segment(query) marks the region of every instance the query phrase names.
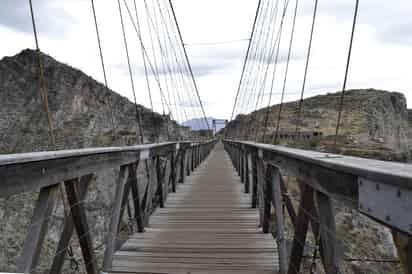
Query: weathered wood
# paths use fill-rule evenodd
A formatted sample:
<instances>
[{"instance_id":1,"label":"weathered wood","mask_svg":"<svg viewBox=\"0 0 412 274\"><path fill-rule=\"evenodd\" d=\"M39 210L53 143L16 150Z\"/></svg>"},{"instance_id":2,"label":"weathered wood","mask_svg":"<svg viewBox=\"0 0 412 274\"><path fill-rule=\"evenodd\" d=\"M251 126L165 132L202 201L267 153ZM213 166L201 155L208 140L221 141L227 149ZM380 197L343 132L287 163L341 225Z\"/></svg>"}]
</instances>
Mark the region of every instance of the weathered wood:
<instances>
[{"instance_id":1,"label":"weathered wood","mask_svg":"<svg viewBox=\"0 0 412 274\"><path fill-rule=\"evenodd\" d=\"M309 217L307 213L309 212L311 204L315 203L314 202L314 193L313 189L309 186L305 184L301 199L299 213L298 213L296 229L295 228L294 236L288 269L288 274L299 274L304 249L304 245L306 242L306 237L308 229L309 221Z\"/></svg>"},{"instance_id":2,"label":"weathered wood","mask_svg":"<svg viewBox=\"0 0 412 274\"><path fill-rule=\"evenodd\" d=\"M250 207L248 195L243 193L243 188L238 177L233 176L234 169L218 145L215 151L211 154L207 164L199 167L198 172L192 173L184 185L180 185L176 193L171 193L164 208L158 208L150 218L150 225L143 234L136 233L115 253L113 265L110 273L177 273L228 274L243 273L263 274L276 273L277 269L277 248L271 234L262 234L258 225L258 211Z\"/></svg>"},{"instance_id":3,"label":"weathered wood","mask_svg":"<svg viewBox=\"0 0 412 274\"><path fill-rule=\"evenodd\" d=\"M171 173L171 178L170 178L172 186L172 192L175 193L176 191L176 186L177 182L176 177L177 172L176 167L177 169L177 164L178 158L175 152L173 152L170 157Z\"/></svg>"},{"instance_id":4,"label":"weathered wood","mask_svg":"<svg viewBox=\"0 0 412 274\"><path fill-rule=\"evenodd\" d=\"M278 246L279 260L279 264L280 274L287 274L287 259L288 261L287 253L285 233L284 217L283 212L283 197L281 187L281 175L279 169L273 166L272 171L272 179L271 183L273 184L272 199L273 205L275 209L276 225L276 237Z\"/></svg>"},{"instance_id":5,"label":"weathered wood","mask_svg":"<svg viewBox=\"0 0 412 274\"><path fill-rule=\"evenodd\" d=\"M392 233L393 237L399 256L402 266L403 270L405 274L411 274L412 272L412 237L408 237L408 236L402 233L392 230Z\"/></svg>"},{"instance_id":6,"label":"weathered wood","mask_svg":"<svg viewBox=\"0 0 412 274\"><path fill-rule=\"evenodd\" d=\"M81 248L86 269L88 274L97 274L98 269L93 246L92 234L90 230L88 225L84 207L81 201L78 189L79 180L77 179L69 180L64 182L68 201L70 206L70 210L73 222L78 236L79 242Z\"/></svg>"},{"instance_id":7,"label":"weathered wood","mask_svg":"<svg viewBox=\"0 0 412 274\"><path fill-rule=\"evenodd\" d=\"M140 199L139 184L138 185L137 175L136 171L138 166L138 162L134 165L129 165L129 174L130 182L132 193L134 208L134 216L136 220L138 232L140 233L144 232L144 228L143 215Z\"/></svg>"},{"instance_id":8,"label":"weathered wood","mask_svg":"<svg viewBox=\"0 0 412 274\"><path fill-rule=\"evenodd\" d=\"M264 173L262 185L263 197L263 212L264 210L263 218L263 222L262 227L263 233L269 233L270 231L271 206L272 198L272 173L270 169L265 165L263 165L263 171Z\"/></svg>"},{"instance_id":9,"label":"weathered wood","mask_svg":"<svg viewBox=\"0 0 412 274\"><path fill-rule=\"evenodd\" d=\"M44 239L46 235L48 223L50 217L56 200L59 186L54 184L53 186L43 187L40 192L36 202L31 221L24 243L21 254L17 261L17 272L31 273L35 269Z\"/></svg>"},{"instance_id":10,"label":"weathered wood","mask_svg":"<svg viewBox=\"0 0 412 274\"><path fill-rule=\"evenodd\" d=\"M246 171L245 182L244 186L245 188L244 190L246 194L250 193L250 181L251 169L250 171L251 163L251 155L247 153L246 152L245 161L245 171Z\"/></svg>"},{"instance_id":11,"label":"weathered wood","mask_svg":"<svg viewBox=\"0 0 412 274\"><path fill-rule=\"evenodd\" d=\"M279 179L281 188L282 194L286 208L294 228L296 228L297 218L296 212L294 208L293 204L290 198L287 193L286 185L285 184L282 176L280 175Z\"/></svg>"},{"instance_id":12,"label":"weathered wood","mask_svg":"<svg viewBox=\"0 0 412 274\"><path fill-rule=\"evenodd\" d=\"M103 263L103 269L106 270L111 268L113 253L114 255L116 239L118 234L119 221L121 216L121 211L123 198L125 194L125 185L128 178L129 173L128 166L121 166L120 169L116 184L116 191L114 197L114 202L112 207L111 218L107 237L106 246Z\"/></svg>"},{"instance_id":13,"label":"weathered wood","mask_svg":"<svg viewBox=\"0 0 412 274\"><path fill-rule=\"evenodd\" d=\"M53 258L53 262L49 272L51 274L57 274L61 273L67 253L67 249L69 248L70 241L72 237L74 230L74 224L71 215L66 215L64 219L64 225L63 230L60 237L56 252ZM88 175L84 176L80 179L79 190L79 195L81 200L84 201L85 195L86 197L88 187L93 177L92 173Z\"/></svg>"},{"instance_id":14,"label":"weathered wood","mask_svg":"<svg viewBox=\"0 0 412 274\"><path fill-rule=\"evenodd\" d=\"M316 198L318 206L319 211L320 229L320 239L322 247L325 267L326 273L330 274L340 273L340 254L338 246L338 242L336 232L336 228L332 203L329 197L319 192L316 192Z\"/></svg>"},{"instance_id":15,"label":"weathered wood","mask_svg":"<svg viewBox=\"0 0 412 274\"><path fill-rule=\"evenodd\" d=\"M265 175L266 177L263 159L259 158L258 158L256 162L256 166L257 186L257 203L259 211L259 215L260 225L265 233L267 233L268 224L269 220L265 218L265 211L266 205L264 199L265 201L264 191L263 189L266 182L265 179Z\"/></svg>"},{"instance_id":16,"label":"weathered wood","mask_svg":"<svg viewBox=\"0 0 412 274\"><path fill-rule=\"evenodd\" d=\"M252 159L252 195L251 200L252 204L252 208L256 208L257 207L258 199L258 183L257 164L257 158L255 154L254 153L251 159Z\"/></svg>"},{"instance_id":17,"label":"weathered wood","mask_svg":"<svg viewBox=\"0 0 412 274\"><path fill-rule=\"evenodd\" d=\"M156 168L157 186L157 195L159 199L159 205L162 209L164 206L164 178L163 173L164 175L164 171L162 168L162 163L160 158L158 157L156 157Z\"/></svg>"}]
</instances>

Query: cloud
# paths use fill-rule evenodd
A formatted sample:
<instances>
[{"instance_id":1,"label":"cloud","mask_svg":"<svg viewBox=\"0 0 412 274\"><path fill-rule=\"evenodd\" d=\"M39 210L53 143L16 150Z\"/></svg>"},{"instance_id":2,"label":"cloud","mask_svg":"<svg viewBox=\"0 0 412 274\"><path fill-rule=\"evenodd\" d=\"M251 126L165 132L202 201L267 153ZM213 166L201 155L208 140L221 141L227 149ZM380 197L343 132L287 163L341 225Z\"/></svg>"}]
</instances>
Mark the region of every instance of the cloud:
<instances>
[{"instance_id":1,"label":"cloud","mask_svg":"<svg viewBox=\"0 0 412 274\"><path fill-rule=\"evenodd\" d=\"M412 45L412 21L410 22L396 23L389 26L381 31L377 33L378 40L394 44Z\"/></svg>"},{"instance_id":2,"label":"cloud","mask_svg":"<svg viewBox=\"0 0 412 274\"><path fill-rule=\"evenodd\" d=\"M36 21L36 26L39 32L45 32L56 37L61 37L65 31L65 26L74 22L74 18L65 12L63 7L61 1L53 2L46 0L37 0L32 2ZM31 20L30 9L28 1L2 0L1 2L0 17L0 24L13 30L18 32L29 33L33 32Z\"/></svg>"}]
</instances>

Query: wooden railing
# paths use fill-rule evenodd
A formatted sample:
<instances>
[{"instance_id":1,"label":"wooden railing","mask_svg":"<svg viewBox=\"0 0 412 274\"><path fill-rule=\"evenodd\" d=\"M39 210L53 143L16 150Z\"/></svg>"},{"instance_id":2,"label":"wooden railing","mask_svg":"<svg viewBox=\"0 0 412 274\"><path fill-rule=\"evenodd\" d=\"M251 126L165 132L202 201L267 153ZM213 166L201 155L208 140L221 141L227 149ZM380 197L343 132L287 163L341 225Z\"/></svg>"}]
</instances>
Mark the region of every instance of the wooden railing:
<instances>
[{"instance_id":1,"label":"wooden railing","mask_svg":"<svg viewBox=\"0 0 412 274\"><path fill-rule=\"evenodd\" d=\"M111 267L113 255L119 243L118 235L120 222L126 208L131 211L130 201L135 211L131 213L136 224L138 232L143 232L154 206L154 202L163 207L169 191L176 191L176 184L184 182L186 176L190 174L206 157L217 141L213 140L205 143L175 142L123 147L97 148L18 154L0 156L0 198L27 192L40 192L36 201L30 225L19 257L16 263L18 272L25 273L34 273L41 249L43 245L52 211L59 199L67 200L69 213L65 217L63 230L49 272L55 274L61 273L72 235L76 230L84 261L84 267L89 274L96 274L101 270L108 271ZM103 267L98 266L94 247L93 236L88 223L84 206L84 200L88 186L95 174L108 169L119 169L116 183L109 228L105 237L105 249L103 263ZM144 192L139 187L138 176L137 172L139 165L143 165L148 180ZM67 198L59 195L61 189Z\"/></svg>"},{"instance_id":2,"label":"wooden railing","mask_svg":"<svg viewBox=\"0 0 412 274\"><path fill-rule=\"evenodd\" d=\"M326 273L341 273L342 253L337 240L334 209L332 205L332 200L336 200L340 203L353 209L373 219L382 225L391 229L401 263L405 273L412 274L412 165L400 163L379 161L355 157L324 153L256 143L252 142L241 142L226 140L224 144L245 187L245 192L252 194L251 207L259 208L261 225L264 233L270 232L270 217L274 215L274 228L279 250L279 264L281 273L295 274L300 273L305 247L307 247L307 236L309 225L319 245L319 254ZM296 179L300 187L300 199L295 200L289 195L283 176L292 176ZM284 207L290 218L294 233L292 247L287 249L285 238L285 218ZM298 210L294 209L298 200ZM313 257L317 256L315 251Z\"/></svg>"}]
</instances>

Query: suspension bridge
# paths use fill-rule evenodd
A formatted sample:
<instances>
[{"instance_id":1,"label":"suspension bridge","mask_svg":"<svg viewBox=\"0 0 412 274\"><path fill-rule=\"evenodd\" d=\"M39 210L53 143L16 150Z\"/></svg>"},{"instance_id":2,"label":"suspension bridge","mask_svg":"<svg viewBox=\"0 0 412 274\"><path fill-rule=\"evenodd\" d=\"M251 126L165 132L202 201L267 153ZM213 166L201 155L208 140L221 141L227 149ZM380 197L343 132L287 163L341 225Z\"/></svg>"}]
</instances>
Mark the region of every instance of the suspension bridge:
<instances>
[{"instance_id":1,"label":"suspension bridge","mask_svg":"<svg viewBox=\"0 0 412 274\"><path fill-rule=\"evenodd\" d=\"M394 263L400 265L404 273L412 273L412 166L404 163L388 162L294 148L277 145L281 138L307 139L300 129L304 93L316 20L318 0L313 1L313 14L300 99L296 113L296 131L283 134L279 126L282 108L276 117L270 117L268 110L256 133L251 130L243 137L226 129L214 136L209 126L173 7L172 1L151 1L152 8L145 1L147 37L143 37L143 29L136 2L118 0L121 30L134 101L137 128L135 145L62 150L0 155L0 199L24 193L38 193L31 219L15 264L15 273L38 273L42 252L54 209L61 203L64 209L64 220L52 259L42 273L62 273L68 257L73 260L73 241L78 243L82 258L74 272L119 274L124 273L282 273L344 273L343 262L354 259L345 257L336 227L335 208L337 203L369 218L391 231L398 256L395 260L362 257L355 260L361 263ZM231 120L239 113L246 113L260 106L267 88L273 90L276 68L265 63L278 63L281 37L287 11L293 3L291 32L289 36L287 65L282 84L282 106L288 78L288 67L293 46L296 17L299 1L276 1L260 0L258 4L241 78L234 102ZM167 142L146 143L133 78L124 15L129 18L140 45L149 95L157 88L163 107L177 122L203 116L208 135L204 138L184 140L182 135L176 141L170 137ZM109 216L103 216L107 225L100 250L96 245L87 210L87 198L92 182L108 170L116 170ZM47 119L50 147L57 147L54 119L48 100L47 78L40 49L32 0L29 4L38 55L38 75L40 92ZM337 149L346 86L359 2L354 0L354 14L342 92L339 101L334 145ZM106 87L108 86L102 43L99 34L98 13L92 0L91 15L94 20L99 54ZM289 190L291 177L298 187L298 195ZM273 120L276 126L271 136L267 129ZM115 118L111 115L111 124L116 135ZM159 70L167 70L167 74L160 76ZM124 234L125 218L128 232Z\"/></svg>"}]
</instances>

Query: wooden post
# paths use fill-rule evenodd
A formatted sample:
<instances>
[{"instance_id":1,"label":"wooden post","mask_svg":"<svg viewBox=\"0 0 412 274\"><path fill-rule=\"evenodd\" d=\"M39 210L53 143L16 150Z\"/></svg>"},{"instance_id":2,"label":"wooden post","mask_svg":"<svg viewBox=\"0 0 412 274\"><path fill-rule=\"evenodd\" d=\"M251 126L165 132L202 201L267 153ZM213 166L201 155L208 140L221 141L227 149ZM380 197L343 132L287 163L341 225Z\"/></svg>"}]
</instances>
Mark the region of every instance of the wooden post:
<instances>
[{"instance_id":1,"label":"wooden post","mask_svg":"<svg viewBox=\"0 0 412 274\"><path fill-rule=\"evenodd\" d=\"M252 208L256 208L257 207L258 199L258 195L257 191L258 187L257 188L258 183L257 164L258 159L257 158L257 154L255 153L253 153L251 157L252 161Z\"/></svg>"},{"instance_id":2,"label":"wooden post","mask_svg":"<svg viewBox=\"0 0 412 274\"><path fill-rule=\"evenodd\" d=\"M111 214L111 218L108 232L106 246L103 263L103 268L106 272L111 268L112 264L112 259L115 249L115 245L119 227L119 223L121 216L123 197L125 193L125 185L128 178L128 166L121 166L116 184L116 191L114 196L114 200Z\"/></svg>"},{"instance_id":3,"label":"wooden post","mask_svg":"<svg viewBox=\"0 0 412 274\"><path fill-rule=\"evenodd\" d=\"M244 191L245 193L249 193L250 191L250 175L251 173L249 167L250 169L250 163L249 165L250 158L250 154L246 152L245 155L245 178Z\"/></svg>"},{"instance_id":4,"label":"wooden post","mask_svg":"<svg viewBox=\"0 0 412 274\"><path fill-rule=\"evenodd\" d=\"M161 168L161 160L159 156L157 156L155 161L156 163L156 169L157 187L157 194L159 198L159 204L162 209L164 206L164 202L163 183L163 179Z\"/></svg>"},{"instance_id":5,"label":"wooden post","mask_svg":"<svg viewBox=\"0 0 412 274\"><path fill-rule=\"evenodd\" d=\"M176 152L174 150L171 154L170 160L171 164L171 174L172 192L175 193L176 191L176 180L177 168L176 161L178 160L176 156Z\"/></svg>"},{"instance_id":6,"label":"wooden post","mask_svg":"<svg viewBox=\"0 0 412 274\"><path fill-rule=\"evenodd\" d=\"M130 181L129 181L132 192L132 193L134 208L135 217L137 225L138 232L140 233L144 232L143 212L142 211L140 199L139 186L137 178L137 174L136 172L138 165L138 163L130 165L129 166L129 175Z\"/></svg>"},{"instance_id":7,"label":"wooden post","mask_svg":"<svg viewBox=\"0 0 412 274\"><path fill-rule=\"evenodd\" d=\"M330 197L320 192L316 192L316 198L318 206L319 212L319 222L320 242L322 247L325 271L332 274L339 273L340 265L340 261L337 237L336 232L336 227L334 217L334 212L332 203Z\"/></svg>"},{"instance_id":8,"label":"wooden post","mask_svg":"<svg viewBox=\"0 0 412 274\"><path fill-rule=\"evenodd\" d=\"M86 269L88 274L98 274L97 262L95 257L93 245L92 234L90 230L88 225L84 207L79 194L78 187L79 179L74 179L65 182L65 186L68 200L70 206L72 219L78 236L79 242L81 248Z\"/></svg>"},{"instance_id":9,"label":"wooden post","mask_svg":"<svg viewBox=\"0 0 412 274\"><path fill-rule=\"evenodd\" d=\"M42 244L46 235L48 223L50 217L55 203L59 186L57 185L47 187L43 187L40 192L37 200L35 206L26 238L25 239L21 255L20 256L17 261L17 271L24 273L31 273L34 269L41 251Z\"/></svg>"},{"instance_id":10,"label":"wooden post","mask_svg":"<svg viewBox=\"0 0 412 274\"><path fill-rule=\"evenodd\" d=\"M279 255L279 260L280 274L287 274L287 252L285 234L285 230L283 209L282 204L283 206L283 197L281 187L281 175L279 169L273 166L273 173L272 177L273 179L271 183L273 183L272 200L275 210L276 221L277 233L276 235Z\"/></svg>"},{"instance_id":11,"label":"wooden post","mask_svg":"<svg viewBox=\"0 0 412 274\"><path fill-rule=\"evenodd\" d=\"M309 222L309 217L307 213L309 212L311 204L314 202L313 195L314 193L312 188L308 185L304 185L304 187L301 198L300 207L297 219L297 223L295 229L294 237L290 259L289 264L288 270L288 274L299 274L306 238Z\"/></svg>"},{"instance_id":12,"label":"wooden post","mask_svg":"<svg viewBox=\"0 0 412 274\"><path fill-rule=\"evenodd\" d=\"M66 215L64 219L64 225L63 230L60 237L55 255L53 259L52 265L49 272L51 274L59 274L62 270L69 245L74 229L74 224L71 215ZM85 197L87 193L87 189L94 175L90 174L90 175L83 176L80 180L79 187L80 197L83 202Z\"/></svg>"},{"instance_id":13,"label":"wooden post","mask_svg":"<svg viewBox=\"0 0 412 274\"><path fill-rule=\"evenodd\" d=\"M265 183L266 183L265 178L266 174L262 155L261 156L261 151L258 151L257 160L257 192L257 201L259 209L259 217L260 225L262 228L264 233L267 233L267 225L269 224L265 224L265 209L266 207L264 191Z\"/></svg>"},{"instance_id":14,"label":"wooden post","mask_svg":"<svg viewBox=\"0 0 412 274\"><path fill-rule=\"evenodd\" d=\"M263 176L261 184L262 193L263 197L263 220L262 227L263 233L269 233L270 227L271 204L272 196L272 170L263 164L263 160L260 161L262 161L263 169Z\"/></svg>"},{"instance_id":15,"label":"wooden post","mask_svg":"<svg viewBox=\"0 0 412 274\"><path fill-rule=\"evenodd\" d=\"M184 184L185 174L185 166L186 150L184 149L183 148L180 152L180 183Z\"/></svg>"}]
</instances>

